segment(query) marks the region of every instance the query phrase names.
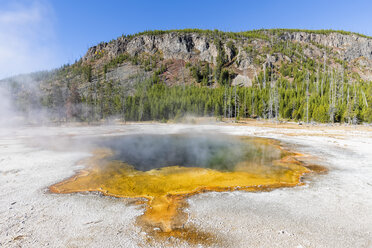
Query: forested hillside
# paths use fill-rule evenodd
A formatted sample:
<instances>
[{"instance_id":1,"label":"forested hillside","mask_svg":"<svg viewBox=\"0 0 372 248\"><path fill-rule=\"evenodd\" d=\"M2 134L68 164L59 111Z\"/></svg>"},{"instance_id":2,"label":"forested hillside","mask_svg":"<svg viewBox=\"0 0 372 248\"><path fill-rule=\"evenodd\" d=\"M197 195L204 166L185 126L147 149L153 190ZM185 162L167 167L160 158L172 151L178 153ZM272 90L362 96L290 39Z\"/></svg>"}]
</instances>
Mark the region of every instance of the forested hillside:
<instances>
[{"instance_id":1,"label":"forested hillside","mask_svg":"<svg viewBox=\"0 0 372 248\"><path fill-rule=\"evenodd\" d=\"M150 31L122 37L90 48L85 56L71 65L66 65L53 71L23 75L2 80L2 84L7 86L18 109L30 117L40 109L53 121L97 121L112 118L134 121L179 119L185 115L208 116L238 120L242 118L259 118L281 120L299 120L307 122L333 123L337 122L354 124L372 121L372 38L361 35L342 31L322 30L318 31L302 30L260 30L236 33L204 30L172 30L170 31Z\"/></svg>"}]
</instances>

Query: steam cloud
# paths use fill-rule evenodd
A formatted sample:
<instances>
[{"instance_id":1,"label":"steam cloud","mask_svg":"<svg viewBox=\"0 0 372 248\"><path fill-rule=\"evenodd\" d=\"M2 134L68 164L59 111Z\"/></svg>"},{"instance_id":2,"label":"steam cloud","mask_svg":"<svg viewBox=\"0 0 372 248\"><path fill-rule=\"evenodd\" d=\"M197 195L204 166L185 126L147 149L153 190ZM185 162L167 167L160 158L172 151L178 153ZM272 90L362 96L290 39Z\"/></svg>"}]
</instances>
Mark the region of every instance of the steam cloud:
<instances>
[{"instance_id":1,"label":"steam cloud","mask_svg":"<svg viewBox=\"0 0 372 248\"><path fill-rule=\"evenodd\" d=\"M57 66L56 59L58 57L55 51L57 51L57 45L53 28L54 17L52 8L45 1L35 1L19 2L15 1L8 5L2 3L2 10L0 10L0 79L22 73L26 73L39 70L51 69Z\"/></svg>"},{"instance_id":2,"label":"steam cloud","mask_svg":"<svg viewBox=\"0 0 372 248\"><path fill-rule=\"evenodd\" d=\"M17 112L14 108L13 102L11 99L9 91L5 85L0 86L0 127L10 127L15 125L21 123L22 119L22 118Z\"/></svg>"},{"instance_id":3,"label":"steam cloud","mask_svg":"<svg viewBox=\"0 0 372 248\"><path fill-rule=\"evenodd\" d=\"M182 133L170 135L132 135L112 137L106 138L96 143L98 146L107 147L114 151L115 155L112 159L123 161L133 166L138 170L145 171L157 168L170 166L197 167L209 168L226 171L232 171L237 163L248 159L253 162L261 164L271 165L272 160L280 158L280 150L271 147L261 146L252 142L242 141L238 138L220 134L203 134L197 133Z\"/></svg>"}]
</instances>

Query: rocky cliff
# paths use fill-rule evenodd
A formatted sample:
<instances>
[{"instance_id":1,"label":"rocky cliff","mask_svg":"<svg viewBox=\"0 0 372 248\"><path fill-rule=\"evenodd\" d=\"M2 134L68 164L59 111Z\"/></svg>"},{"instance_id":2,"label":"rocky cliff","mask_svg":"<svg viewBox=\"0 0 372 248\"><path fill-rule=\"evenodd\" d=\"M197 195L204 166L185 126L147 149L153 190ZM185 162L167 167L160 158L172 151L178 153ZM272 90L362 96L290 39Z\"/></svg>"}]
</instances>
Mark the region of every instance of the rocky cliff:
<instances>
[{"instance_id":1,"label":"rocky cliff","mask_svg":"<svg viewBox=\"0 0 372 248\"><path fill-rule=\"evenodd\" d=\"M215 59L217 55L217 49L213 42L216 37L209 37L206 35L194 33L181 33L173 32L160 35L142 35L131 38L121 37L108 43L101 43L96 46L90 47L83 59L85 61L92 59L99 52L105 51L112 58L122 53L127 52L132 55L144 53L155 53L159 51L163 52L164 58L169 59L181 59L190 60L194 58L212 63L215 63ZM329 34L321 34L302 32L284 32L278 36L268 34L269 38L275 38L279 40L285 41L307 43L316 43L333 49L338 52L341 58L348 61L361 57L372 60L372 39L360 36L355 34L347 35L334 32ZM247 38L243 38L238 41L231 39L237 47L240 55L244 49L251 41ZM269 41L259 44L258 39L253 44L270 45ZM227 55L231 57L231 51L226 47L224 48L228 50Z\"/></svg>"},{"instance_id":2,"label":"rocky cliff","mask_svg":"<svg viewBox=\"0 0 372 248\"><path fill-rule=\"evenodd\" d=\"M372 39L355 34L345 34L337 32L328 32L324 34L299 31L287 31L275 32L262 30L260 37L256 38L242 36L238 38L207 33L187 32L168 32L161 34L144 34L128 37L124 36L110 42L104 42L90 48L82 59L83 63L90 63L96 68L120 55L126 53L130 56L154 55L158 54L166 61L181 61L190 63L205 62L215 66L218 55L218 49L216 45L216 39L221 40L227 59L226 66L240 76L236 78L248 77L251 81L254 75L264 67L279 67L283 63L297 63L301 60L312 59L317 62L322 62L325 58L332 67L340 69L342 63L347 63L350 70L358 73L364 80L372 80ZM276 44L284 44L284 49L296 49L295 54L290 55L275 48Z\"/></svg>"}]
</instances>

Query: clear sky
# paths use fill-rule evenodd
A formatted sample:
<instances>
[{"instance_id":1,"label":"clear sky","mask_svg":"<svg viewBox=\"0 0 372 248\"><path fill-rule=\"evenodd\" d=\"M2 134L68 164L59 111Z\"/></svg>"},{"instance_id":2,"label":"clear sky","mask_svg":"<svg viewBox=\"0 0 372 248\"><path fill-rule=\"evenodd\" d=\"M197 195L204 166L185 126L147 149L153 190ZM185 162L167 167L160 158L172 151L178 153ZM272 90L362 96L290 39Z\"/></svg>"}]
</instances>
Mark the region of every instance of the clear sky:
<instances>
[{"instance_id":1,"label":"clear sky","mask_svg":"<svg viewBox=\"0 0 372 248\"><path fill-rule=\"evenodd\" d=\"M239 31L266 28L332 29L357 32L372 36L372 0L355 0L351 1L339 0L313 0L309 1L293 0L268 0L264 1L234 0L166 0L162 1L138 0L134 1L116 0L22 0L0 0L0 78L23 72L54 68L66 63L72 63L86 52L87 48L102 41L108 41L124 34L130 34L146 30L161 29L181 29L185 28L218 29L226 31Z\"/></svg>"}]
</instances>

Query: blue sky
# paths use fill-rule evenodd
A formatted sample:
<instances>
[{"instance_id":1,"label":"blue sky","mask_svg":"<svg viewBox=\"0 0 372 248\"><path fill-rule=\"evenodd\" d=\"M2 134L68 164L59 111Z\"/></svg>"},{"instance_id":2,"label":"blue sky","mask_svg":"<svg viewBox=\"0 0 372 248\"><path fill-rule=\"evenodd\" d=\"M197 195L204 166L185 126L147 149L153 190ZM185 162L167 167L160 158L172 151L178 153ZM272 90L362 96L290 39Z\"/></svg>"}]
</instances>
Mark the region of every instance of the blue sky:
<instances>
[{"instance_id":1,"label":"blue sky","mask_svg":"<svg viewBox=\"0 0 372 248\"><path fill-rule=\"evenodd\" d=\"M238 31L265 28L335 29L339 29L357 32L372 36L372 1L365 0L343 1L325 1L315 0L311 1L289 0L244 1L236 0L224 1L220 0L154 1L147 0L139 1L58 0L0 0L0 78L18 73L52 68L67 63L72 63L86 52L87 48L102 41L108 41L121 35L156 29L181 29L185 28L218 29L226 31Z\"/></svg>"}]
</instances>

